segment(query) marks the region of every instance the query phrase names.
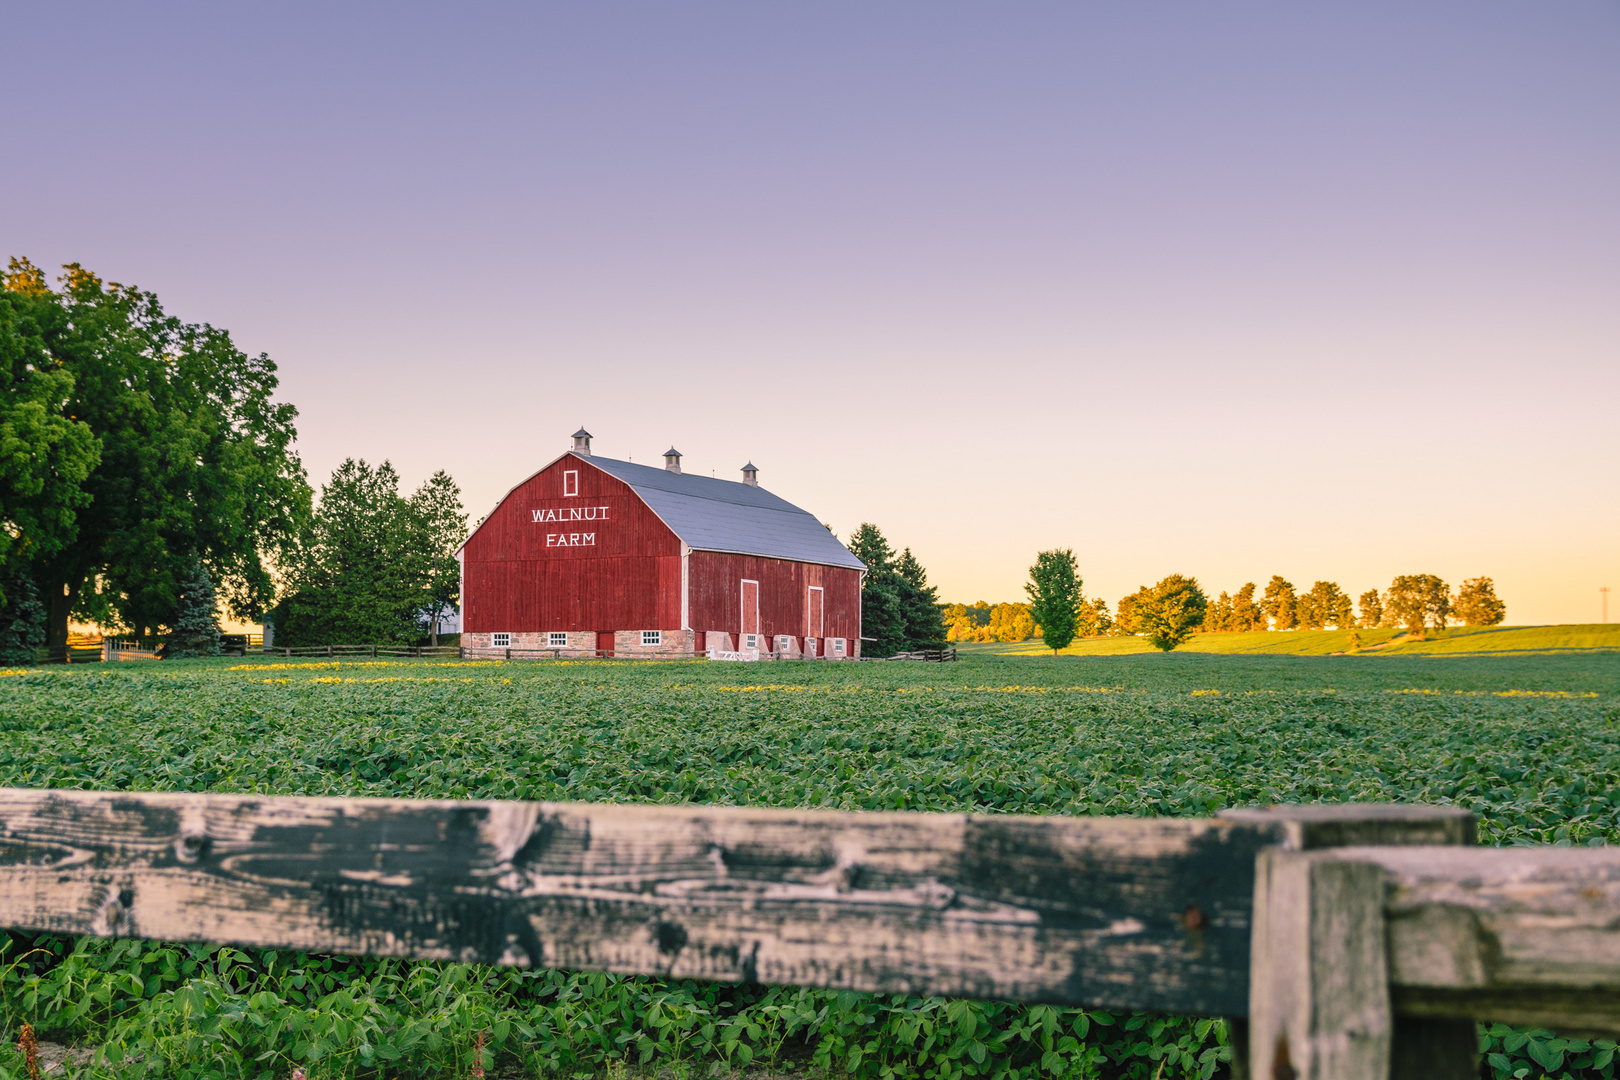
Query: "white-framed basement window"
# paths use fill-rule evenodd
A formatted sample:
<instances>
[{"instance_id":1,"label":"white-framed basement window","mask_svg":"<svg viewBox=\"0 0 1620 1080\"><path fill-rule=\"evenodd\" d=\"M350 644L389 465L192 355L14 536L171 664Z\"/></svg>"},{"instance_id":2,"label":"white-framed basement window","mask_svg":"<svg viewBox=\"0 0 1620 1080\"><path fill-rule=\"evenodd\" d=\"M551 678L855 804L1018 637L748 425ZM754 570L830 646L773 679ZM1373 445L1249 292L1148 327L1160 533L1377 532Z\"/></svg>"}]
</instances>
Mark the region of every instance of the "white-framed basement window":
<instances>
[{"instance_id":1,"label":"white-framed basement window","mask_svg":"<svg viewBox=\"0 0 1620 1080\"><path fill-rule=\"evenodd\" d=\"M742 634L743 644L744 650L757 650L759 646L758 639L758 635L754 634Z\"/></svg>"},{"instance_id":2,"label":"white-framed basement window","mask_svg":"<svg viewBox=\"0 0 1620 1080\"><path fill-rule=\"evenodd\" d=\"M787 635L778 635L777 640L777 652L786 652L790 649L791 636Z\"/></svg>"},{"instance_id":3,"label":"white-framed basement window","mask_svg":"<svg viewBox=\"0 0 1620 1080\"><path fill-rule=\"evenodd\" d=\"M833 654L840 656L845 655L846 651L846 646L845 639L841 638L833 638L831 640L833 647Z\"/></svg>"},{"instance_id":4,"label":"white-framed basement window","mask_svg":"<svg viewBox=\"0 0 1620 1080\"><path fill-rule=\"evenodd\" d=\"M657 630L643 630L641 633L641 642L642 646L661 646L661 631Z\"/></svg>"},{"instance_id":5,"label":"white-framed basement window","mask_svg":"<svg viewBox=\"0 0 1620 1080\"><path fill-rule=\"evenodd\" d=\"M491 634L491 647L506 648L511 646L512 642L512 636L510 632L497 632Z\"/></svg>"},{"instance_id":6,"label":"white-framed basement window","mask_svg":"<svg viewBox=\"0 0 1620 1080\"><path fill-rule=\"evenodd\" d=\"M548 632L548 646L555 648L568 647L568 636L566 632Z\"/></svg>"}]
</instances>

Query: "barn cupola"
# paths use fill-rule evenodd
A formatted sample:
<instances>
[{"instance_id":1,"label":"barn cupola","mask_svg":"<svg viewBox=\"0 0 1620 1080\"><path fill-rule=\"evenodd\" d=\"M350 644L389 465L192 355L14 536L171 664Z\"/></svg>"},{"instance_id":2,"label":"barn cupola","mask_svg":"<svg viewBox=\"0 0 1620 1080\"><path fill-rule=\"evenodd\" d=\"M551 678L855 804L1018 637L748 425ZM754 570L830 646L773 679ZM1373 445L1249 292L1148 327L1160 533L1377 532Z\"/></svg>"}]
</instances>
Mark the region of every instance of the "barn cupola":
<instances>
[{"instance_id":1,"label":"barn cupola","mask_svg":"<svg viewBox=\"0 0 1620 1080\"><path fill-rule=\"evenodd\" d=\"M754 487L758 487L757 468L750 462L742 468L743 483Z\"/></svg>"},{"instance_id":2,"label":"barn cupola","mask_svg":"<svg viewBox=\"0 0 1620 1080\"><path fill-rule=\"evenodd\" d=\"M592 435L582 427L572 436L573 442L573 452L582 456L591 456L590 442Z\"/></svg>"},{"instance_id":3,"label":"barn cupola","mask_svg":"<svg viewBox=\"0 0 1620 1080\"><path fill-rule=\"evenodd\" d=\"M680 459L682 456L679 451L672 446L664 455L665 465L666 470L677 474L681 473Z\"/></svg>"}]
</instances>

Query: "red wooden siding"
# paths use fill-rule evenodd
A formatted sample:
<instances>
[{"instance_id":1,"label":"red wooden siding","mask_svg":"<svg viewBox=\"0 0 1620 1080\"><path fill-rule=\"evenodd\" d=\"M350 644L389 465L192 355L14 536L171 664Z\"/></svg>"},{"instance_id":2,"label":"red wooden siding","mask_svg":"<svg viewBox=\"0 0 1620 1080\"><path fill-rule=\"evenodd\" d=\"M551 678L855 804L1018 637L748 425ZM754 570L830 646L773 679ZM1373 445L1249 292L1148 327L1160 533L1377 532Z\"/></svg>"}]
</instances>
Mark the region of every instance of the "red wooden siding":
<instances>
[{"instance_id":1,"label":"red wooden siding","mask_svg":"<svg viewBox=\"0 0 1620 1080\"><path fill-rule=\"evenodd\" d=\"M746 579L759 581L760 632L768 637L783 634L804 638L807 626L808 586L819 585L824 591L824 636L854 639L859 637L860 573L855 570L759 557L694 551L689 558L690 595L689 622L692 629L722 631L734 634L741 633L741 582Z\"/></svg>"},{"instance_id":2,"label":"red wooden siding","mask_svg":"<svg viewBox=\"0 0 1620 1080\"><path fill-rule=\"evenodd\" d=\"M474 633L497 631L526 632L679 628L681 624L680 542L627 485L571 455L559 460L512 492L466 544L464 631ZM578 471L578 496L563 496L563 472ZM560 521L535 521L535 511L556 511ZM547 545L547 535L580 540L565 546Z\"/></svg>"}]
</instances>

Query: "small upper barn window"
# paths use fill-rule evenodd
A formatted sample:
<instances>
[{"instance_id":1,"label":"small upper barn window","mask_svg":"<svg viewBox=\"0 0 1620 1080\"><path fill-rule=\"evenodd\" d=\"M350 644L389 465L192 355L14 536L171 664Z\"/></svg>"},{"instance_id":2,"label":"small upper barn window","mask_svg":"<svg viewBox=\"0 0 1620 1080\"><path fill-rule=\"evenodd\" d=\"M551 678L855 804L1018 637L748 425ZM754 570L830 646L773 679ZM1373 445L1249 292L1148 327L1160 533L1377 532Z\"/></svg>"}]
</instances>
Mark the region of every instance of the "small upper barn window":
<instances>
[{"instance_id":1,"label":"small upper barn window","mask_svg":"<svg viewBox=\"0 0 1620 1080\"><path fill-rule=\"evenodd\" d=\"M511 646L511 633L507 632L497 632L491 634L491 647L504 648Z\"/></svg>"},{"instance_id":2,"label":"small upper barn window","mask_svg":"<svg viewBox=\"0 0 1620 1080\"><path fill-rule=\"evenodd\" d=\"M568 643L568 636L566 632L548 632L548 646L555 648L567 647Z\"/></svg>"},{"instance_id":3,"label":"small upper barn window","mask_svg":"<svg viewBox=\"0 0 1620 1080\"><path fill-rule=\"evenodd\" d=\"M563 495L569 497L578 496L578 482L579 474L577 470L566 470L563 474Z\"/></svg>"},{"instance_id":4,"label":"small upper barn window","mask_svg":"<svg viewBox=\"0 0 1620 1080\"><path fill-rule=\"evenodd\" d=\"M661 631L657 630L643 630L641 633L641 644L644 646L661 646Z\"/></svg>"}]
</instances>

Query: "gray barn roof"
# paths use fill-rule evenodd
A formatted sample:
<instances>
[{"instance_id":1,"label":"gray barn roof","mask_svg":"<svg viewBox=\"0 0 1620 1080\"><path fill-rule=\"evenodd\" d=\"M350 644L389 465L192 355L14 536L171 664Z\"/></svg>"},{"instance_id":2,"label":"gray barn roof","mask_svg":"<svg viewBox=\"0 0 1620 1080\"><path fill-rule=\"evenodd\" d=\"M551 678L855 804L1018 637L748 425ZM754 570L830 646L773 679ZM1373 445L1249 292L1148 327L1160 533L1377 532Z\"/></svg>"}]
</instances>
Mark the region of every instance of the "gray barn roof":
<instances>
[{"instance_id":1,"label":"gray barn roof","mask_svg":"<svg viewBox=\"0 0 1620 1080\"><path fill-rule=\"evenodd\" d=\"M763 489L745 484L592 456L579 458L629 485L671 530L692 549L754 555L864 570L864 566L816 517Z\"/></svg>"}]
</instances>

